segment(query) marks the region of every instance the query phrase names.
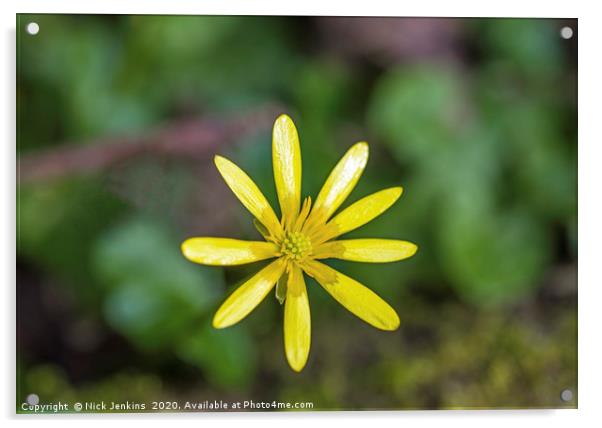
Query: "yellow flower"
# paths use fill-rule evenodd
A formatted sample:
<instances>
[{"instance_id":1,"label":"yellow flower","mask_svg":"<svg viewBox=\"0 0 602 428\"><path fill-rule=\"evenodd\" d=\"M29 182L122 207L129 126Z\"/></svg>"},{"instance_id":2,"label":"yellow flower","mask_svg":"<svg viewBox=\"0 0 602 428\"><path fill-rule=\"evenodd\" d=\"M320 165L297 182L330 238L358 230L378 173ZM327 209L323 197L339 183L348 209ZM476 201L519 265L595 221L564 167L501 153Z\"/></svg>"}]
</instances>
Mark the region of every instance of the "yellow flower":
<instances>
[{"instance_id":1,"label":"yellow flower","mask_svg":"<svg viewBox=\"0 0 602 428\"><path fill-rule=\"evenodd\" d=\"M367 223L387 210L402 194L402 187L389 188L364 197L332 217L358 182L368 160L368 144L360 142L351 147L330 174L312 206L311 198L307 197L301 205L301 157L298 135L293 121L286 115L281 115L274 124L272 152L274 177L282 216L280 221L263 194L247 174L226 158L217 155L214 162L227 184L240 201L255 217L255 224L266 241L246 241L226 238L198 237L188 239L181 245L182 253L188 259L199 264L225 266L244 264L272 258L276 258L243 284L228 297L215 314L212 325L216 328L225 328L238 322L248 315L276 285L276 296L284 305L284 341L286 357L291 368L299 373L305 365L309 354L311 335L310 309L303 272L312 277L336 300L348 310L366 322L382 330L396 330L400 322L396 311L372 291L353 279L317 260L333 258L362 262L392 262L408 258L416 252L418 246L407 241L379 239L362 239L340 240L336 238Z\"/></svg>"}]
</instances>

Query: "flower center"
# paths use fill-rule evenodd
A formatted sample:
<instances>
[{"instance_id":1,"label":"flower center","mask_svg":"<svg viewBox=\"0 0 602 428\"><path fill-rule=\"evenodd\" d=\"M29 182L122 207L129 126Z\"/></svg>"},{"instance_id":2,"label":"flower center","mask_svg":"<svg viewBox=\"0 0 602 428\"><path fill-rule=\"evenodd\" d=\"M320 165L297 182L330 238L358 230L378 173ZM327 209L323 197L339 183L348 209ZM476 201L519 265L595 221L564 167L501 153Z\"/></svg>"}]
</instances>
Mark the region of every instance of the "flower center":
<instances>
[{"instance_id":1,"label":"flower center","mask_svg":"<svg viewBox=\"0 0 602 428\"><path fill-rule=\"evenodd\" d=\"M307 236L299 232L286 232L285 237L281 244L281 253L292 260L297 261L302 259L306 256L311 253L312 249L311 242Z\"/></svg>"}]
</instances>

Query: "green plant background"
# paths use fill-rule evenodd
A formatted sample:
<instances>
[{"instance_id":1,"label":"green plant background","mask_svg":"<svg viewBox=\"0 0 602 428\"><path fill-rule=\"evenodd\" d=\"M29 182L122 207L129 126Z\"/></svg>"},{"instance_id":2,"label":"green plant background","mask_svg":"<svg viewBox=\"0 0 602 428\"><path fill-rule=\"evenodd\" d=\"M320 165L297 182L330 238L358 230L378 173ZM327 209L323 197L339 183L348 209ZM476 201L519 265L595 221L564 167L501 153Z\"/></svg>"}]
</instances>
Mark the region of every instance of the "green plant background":
<instances>
[{"instance_id":1,"label":"green plant background","mask_svg":"<svg viewBox=\"0 0 602 428\"><path fill-rule=\"evenodd\" d=\"M299 129L303 158L303 195L315 195L331 168L352 142L368 140L371 151L368 167L346 205L378 189L402 184L405 194L389 212L349 236L401 238L418 243L420 250L412 259L387 265L331 263L383 296L400 314L401 329L387 334L362 323L332 300L315 282L308 281L312 318L312 349L306 370L294 374L285 363L282 334L282 308L271 295L241 324L219 332L210 327L212 314L227 294L260 266L254 265L222 269L191 264L180 255L179 243L189 236L214 235L258 239L251 217L221 183L211 160L213 153L225 154L247 171L277 206L271 167L271 125L221 141L202 155L146 153L97 171L73 170L58 177L19 179L17 186L17 409L29 393L38 393L42 402L100 400L255 400L312 401L317 409L355 409L576 407L577 131L576 86L576 36L566 41L558 33L565 24L577 31L575 20L509 19L443 19L19 15L17 23L18 168L41 154L105 144L112 151L111 138L141 135L183 118L208 118L228 126L229 119L271 105L275 114L287 111ZM29 21L39 22L40 33L32 37L23 30ZM559 399L564 388L574 391L570 402Z\"/></svg>"}]
</instances>

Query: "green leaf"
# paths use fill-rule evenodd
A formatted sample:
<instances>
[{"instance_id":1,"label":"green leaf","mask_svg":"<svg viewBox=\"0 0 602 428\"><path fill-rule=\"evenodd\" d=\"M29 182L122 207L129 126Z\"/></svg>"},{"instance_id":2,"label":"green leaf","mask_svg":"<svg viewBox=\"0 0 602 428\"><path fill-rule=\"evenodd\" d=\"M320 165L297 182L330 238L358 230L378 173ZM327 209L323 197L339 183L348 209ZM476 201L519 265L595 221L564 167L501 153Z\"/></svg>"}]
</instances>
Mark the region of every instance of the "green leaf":
<instances>
[{"instance_id":1,"label":"green leaf","mask_svg":"<svg viewBox=\"0 0 602 428\"><path fill-rule=\"evenodd\" d=\"M65 285L78 297L93 302L98 298L99 287L89 262L91 250L95 242L114 218L123 212L123 204L105 190L100 180L93 178L78 178L23 185L18 188L18 206L17 251L19 256L31 260Z\"/></svg>"},{"instance_id":2,"label":"green leaf","mask_svg":"<svg viewBox=\"0 0 602 428\"><path fill-rule=\"evenodd\" d=\"M207 324L202 330L182 339L177 348L177 353L181 359L203 369L208 379L214 384L230 388L234 387L245 388L251 384L256 371L257 363L256 350L246 331L244 326L237 326L226 329L216 330Z\"/></svg>"},{"instance_id":3,"label":"green leaf","mask_svg":"<svg viewBox=\"0 0 602 428\"><path fill-rule=\"evenodd\" d=\"M180 253L179 244L161 225L138 217L134 217L110 231L97 242L94 254L94 264L97 274L109 291L109 295L105 302L105 315L112 326L143 348L156 348L173 342L177 337L187 333L189 327L198 317L207 313L219 295L224 284L219 269L190 264Z\"/></svg>"},{"instance_id":4,"label":"green leaf","mask_svg":"<svg viewBox=\"0 0 602 428\"><path fill-rule=\"evenodd\" d=\"M540 82L550 82L551 78L556 77L561 64L562 56L561 45L563 41L559 35L559 29L558 24L548 20L534 19L494 19L485 21L487 25L483 26L481 31L484 47L489 57L510 67L526 74Z\"/></svg>"},{"instance_id":5,"label":"green leaf","mask_svg":"<svg viewBox=\"0 0 602 428\"><path fill-rule=\"evenodd\" d=\"M541 223L536 222L527 212L519 210L504 212L498 212L480 209L471 209L468 205L461 209L449 207L441 218L439 234L439 255L446 275L456 290L469 301L485 307L514 302L523 297L539 285L538 281L550 257L549 251L550 245Z\"/></svg>"},{"instance_id":6,"label":"green leaf","mask_svg":"<svg viewBox=\"0 0 602 428\"><path fill-rule=\"evenodd\" d=\"M369 123L374 132L390 146L399 161L404 164L414 161L424 162L445 152L450 147L450 140L457 140L470 124L467 108L467 100L458 75L448 69L421 67L394 69L383 76L379 81L371 98L368 113Z\"/></svg>"}]
</instances>

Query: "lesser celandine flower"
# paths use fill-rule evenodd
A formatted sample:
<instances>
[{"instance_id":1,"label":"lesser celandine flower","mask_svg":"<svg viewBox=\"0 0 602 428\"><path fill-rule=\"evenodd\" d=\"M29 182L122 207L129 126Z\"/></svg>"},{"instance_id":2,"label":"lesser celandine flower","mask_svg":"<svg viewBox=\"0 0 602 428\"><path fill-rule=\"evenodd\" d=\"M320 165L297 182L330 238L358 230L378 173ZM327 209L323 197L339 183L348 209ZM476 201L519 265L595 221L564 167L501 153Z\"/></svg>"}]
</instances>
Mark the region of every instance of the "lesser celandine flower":
<instances>
[{"instance_id":1,"label":"lesser celandine flower","mask_svg":"<svg viewBox=\"0 0 602 428\"><path fill-rule=\"evenodd\" d=\"M255 216L255 224L266 241L247 241L225 238L203 237L190 238L181 245L185 257L196 263L221 266L238 265L268 259L275 259L234 291L219 308L213 319L214 328L225 328L243 320L276 286L276 296L280 302L284 302L284 341L286 357L293 370L301 371L305 365L309 354L311 335L310 309L303 272L312 277L336 300L348 310L366 322L382 330L396 330L400 322L395 310L368 288L319 261L328 257L361 262L392 262L408 258L416 252L418 246L408 241L380 239L360 239L340 240L336 238L369 222L389 208L402 194L401 186L385 189L360 199L333 217L338 208L345 200L360 178L368 159L368 144L362 141L352 146L332 171L313 204L309 196L301 204L301 157L298 135L293 121L286 115L281 115L274 124L272 153L274 177L282 215L280 221L263 194L247 174L225 157L215 156L215 164L229 187L243 204Z\"/></svg>"}]
</instances>

